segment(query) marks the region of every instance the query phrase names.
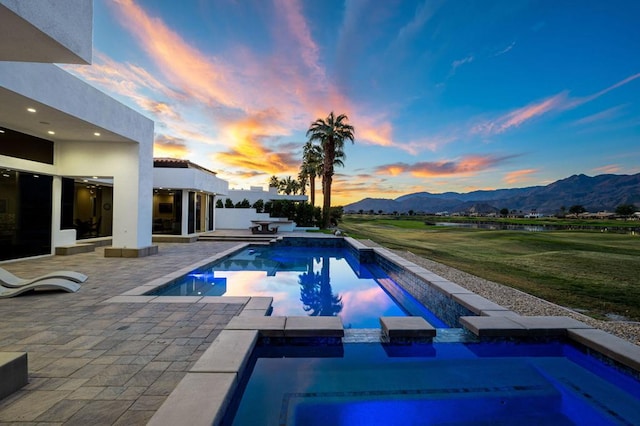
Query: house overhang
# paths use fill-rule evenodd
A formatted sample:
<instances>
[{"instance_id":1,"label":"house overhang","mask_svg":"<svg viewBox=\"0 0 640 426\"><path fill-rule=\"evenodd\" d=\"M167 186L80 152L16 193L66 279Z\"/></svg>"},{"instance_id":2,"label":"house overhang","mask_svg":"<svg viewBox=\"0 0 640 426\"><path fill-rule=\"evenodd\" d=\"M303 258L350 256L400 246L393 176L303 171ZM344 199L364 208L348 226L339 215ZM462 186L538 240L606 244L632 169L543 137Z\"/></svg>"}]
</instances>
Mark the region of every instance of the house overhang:
<instances>
[{"instance_id":1,"label":"house overhang","mask_svg":"<svg viewBox=\"0 0 640 426\"><path fill-rule=\"evenodd\" d=\"M129 139L98 125L86 121L60 110L9 90L0 85L0 129L6 128L53 141L92 141L125 142ZM36 111L30 113L29 108Z\"/></svg>"},{"instance_id":2,"label":"house overhang","mask_svg":"<svg viewBox=\"0 0 640 426\"><path fill-rule=\"evenodd\" d=\"M153 144L153 122L147 118L67 72L52 64L34 64L15 62L0 62L0 126L56 142L68 141L133 142L148 144Z\"/></svg>"},{"instance_id":3,"label":"house overhang","mask_svg":"<svg viewBox=\"0 0 640 426\"><path fill-rule=\"evenodd\" d=\"M5 61L61 63L90 64L92 59L93 11L93 0L39 1L9 0L0 0L0 37L3 41L0 45L0 60Z\"/></svg>"},{"instance_id":4,"label":"house overhang","mask_svg":"<svg viewBox=\"0 0 640 426\"><path fill-rule=\"evenodd\" d=\"M228 182L208 172L194 168L182 168L154 167L153 172L153 183L154 188L170 188L176 190L186 190L221 195L226 195L228 191Z\"/></svg>"}]
</instances>

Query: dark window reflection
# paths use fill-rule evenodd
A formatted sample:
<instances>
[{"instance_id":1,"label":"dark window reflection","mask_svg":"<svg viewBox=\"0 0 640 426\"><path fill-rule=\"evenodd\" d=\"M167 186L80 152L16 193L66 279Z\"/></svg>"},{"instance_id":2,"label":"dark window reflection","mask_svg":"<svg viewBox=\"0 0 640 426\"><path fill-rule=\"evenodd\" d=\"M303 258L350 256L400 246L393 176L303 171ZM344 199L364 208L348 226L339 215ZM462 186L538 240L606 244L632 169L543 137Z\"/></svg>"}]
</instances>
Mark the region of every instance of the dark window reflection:
<instances>
[{"instance_id":1,"label":"dark window reflection","mask_svg":"<svg viewBox=\"0 0 640 426\"><path fill-rule=\"evenodd\" d=\"M182 208L182 190L155 189L153 200L153 234L164 234L181 235Z\"/></svg>"},{"instance_id":2,"label":"dark window reflection","mask_svg":"<svg viewBox=\"0 0 640 426\"><path fill-rule=\"evenodd\" d=\"M8 170L2 170L0 177L0 260L5 260L51 253L52 191L52 177Z\"/></svg>"}]
</instances>

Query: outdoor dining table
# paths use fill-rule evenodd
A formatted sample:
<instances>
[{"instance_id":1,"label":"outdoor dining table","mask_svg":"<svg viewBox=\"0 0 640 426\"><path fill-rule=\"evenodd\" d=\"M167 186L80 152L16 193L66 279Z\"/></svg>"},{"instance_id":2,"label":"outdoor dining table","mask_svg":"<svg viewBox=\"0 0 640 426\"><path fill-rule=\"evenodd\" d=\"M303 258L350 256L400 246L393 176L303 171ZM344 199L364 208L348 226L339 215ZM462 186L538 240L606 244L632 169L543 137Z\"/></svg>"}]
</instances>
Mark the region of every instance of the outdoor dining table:
<instances>
[{"instance_id":1,"label":"outdoor dining table","mask_svg":"<svg viewBox=\"0 0 640 426\"><path fill-rule=\"evenodd\" d=\"M268 227L270 224L277 223L276 221L266 221L252 220L251 222L255 225L259 226L260 227L259 232L262 233L273 233L274 231Z\"/></svg>"}]
</instances>

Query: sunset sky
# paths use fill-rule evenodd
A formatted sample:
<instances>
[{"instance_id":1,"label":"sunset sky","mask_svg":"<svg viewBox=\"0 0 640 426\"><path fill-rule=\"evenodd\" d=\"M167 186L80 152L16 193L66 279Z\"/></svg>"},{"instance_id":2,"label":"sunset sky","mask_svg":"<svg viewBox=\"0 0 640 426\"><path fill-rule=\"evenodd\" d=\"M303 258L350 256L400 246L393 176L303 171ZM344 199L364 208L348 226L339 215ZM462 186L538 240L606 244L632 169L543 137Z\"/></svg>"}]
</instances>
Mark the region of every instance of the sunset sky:
<instances>
[{"instance_id":1,"label":"sunset sky","mask_svg":"<svg viewBox=\"0 0 640 426\"><path fill-rule=\"evenodd\" d=\"M355 145L347 144L345 167L337 169L332 204L345 204L367 197L393 198L422 190L436 193L544 185L573 174L640 173L640 0L531 1L409 0L94 0L94 54L92 66L63 66L67 69L155 121L155 156L184 158L217 172L233 189L267 185L270 175L297 177L306 131L312 121L333 111L347 114L356 131Z\"/></svg>"}]
</instances>

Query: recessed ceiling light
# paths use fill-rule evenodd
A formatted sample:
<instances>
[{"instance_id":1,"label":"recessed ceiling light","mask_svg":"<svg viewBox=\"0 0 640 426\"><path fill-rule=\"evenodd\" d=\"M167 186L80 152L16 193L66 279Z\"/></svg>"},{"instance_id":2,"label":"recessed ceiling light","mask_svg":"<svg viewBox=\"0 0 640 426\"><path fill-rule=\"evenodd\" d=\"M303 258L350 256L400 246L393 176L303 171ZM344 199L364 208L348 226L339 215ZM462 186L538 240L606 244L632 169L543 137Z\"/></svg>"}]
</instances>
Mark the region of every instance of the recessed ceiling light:
<instances>
[{"instance_id":1,"label":"recessed ceiling light","mask_svg":"<svg viewBox=\"0 0 640 426\"><path fill-rule=\"evenodd\" d=\"M6 132L2 129L0 129L0 133L4 133Z\"/></svg>"},{"instance_id":2,"label":"recessed ceiling light","mask_svg":"<svg viewBox=\"0 0 640 426\"><path fill-rule=\"evenodd\" d=\"M101 133L97 132L94 132L94 136L101 136Z\"/></svg>"},{"instance_id":3,"label":"recessed ceiling light","mask_svg":"<svg viewBox=\"0 0 640 426\"><path fill-rule=\"evenodd\" d=\"M55 135L55 132L51 130L50 129L47 133L51 135Z\"/></svg>"},{"instance_id":4,"label":"recessed ceiling light","mask_svg":"<svg viewBox=\"0 0 640 426\"><path fill-rule=\"evenodd\" d=\"M34 108L30 108L32 107L28 108L27 107L27 111L33 113L37 112L36 111L36 109Z\"/></svg>"},{"instance_id":5,"label":"recessed ceiling light","mask_svg":"<svg viewBox=\"0 0 640 426\"><path fill-rule=\"evenodd\" d=\"M93 179L98 179L98 176L93 176Z\"/></svg>"},{"instance_id":6,"label":"recessed ceiling light","mask_svg":"<svg viewBox=\"0 0 640 426\"><path fill-rule=\"evenodd\" d=\"M83 179L83 182L86 183L89 181L87 179Z\"/></svg>"}]
</instances>

